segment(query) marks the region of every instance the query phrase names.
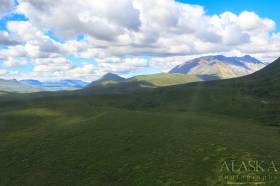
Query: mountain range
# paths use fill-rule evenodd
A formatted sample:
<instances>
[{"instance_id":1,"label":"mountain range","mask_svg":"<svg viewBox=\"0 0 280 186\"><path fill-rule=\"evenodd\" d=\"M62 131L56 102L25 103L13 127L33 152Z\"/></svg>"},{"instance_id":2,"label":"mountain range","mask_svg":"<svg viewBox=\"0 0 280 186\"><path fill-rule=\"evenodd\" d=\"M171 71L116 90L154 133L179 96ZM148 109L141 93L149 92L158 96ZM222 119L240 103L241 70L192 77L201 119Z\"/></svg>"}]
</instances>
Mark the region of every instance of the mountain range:
<instances>
[{"instance_id":1,"label":"mountain range","mask_svg":"<svg viewBox=\"0 0 280 186\"><path fill-rule=\"evenodd\" d=\"M115 74L109 73L105 75L96 81L94 81L87 86L87 88L91 87L102 86L116 86L121 83L122 85L118 87L123 87L128 83L130 87L134 81L139 86L145 86L149 85L149 87L158 87L174 85L200 81L205 81L223 79L234 78L250 74L266 66L267 64L256 59L248 55L241 57L227 57L220 55L215 56L206 56L194 59L186 62L182 64L175 67L167 73L162 73L147 75L139 75L131 78L125 79Z\"/></svg>"},{"instance_id":2,"label":"mountain range","mask_svg":"<svg viewBox=\"0 0 280 186\"><path fill-rule=\"evenodd\" d=\"M226 57L222 55L219 55L215 56L207 56L196 58L192 60L188 61L173 68L169 73L179 73L191 75L215 75L217 76L221 79L233 78L242 76L247 75L259 70L267 65L267 64L256 59L248 55L246 55L242 57Z\"/></svg>"},{"instance_id":3,"label":"mountain range","mask_svg":"<svg viewBox=\"0 0 280 186\"><path fill-rule=\"evenodd\" d=\"M7 80L5 83L0 81L0 91L15 92L23 92L46 91L73 90L102 86L114 86L120 83L123 85L127 84L132 85L137 87L141 86L156 87L167 86L187 83L199 81L207 81L212 80L234 78L250 74L261 69L267 65L267 63L262 62L253 57L246 55L242 57L228 57L221 55L217 55L215 56L205 56L193 59L175 67L168 72L170 73L162 73L147 75L140 75L126 79L118 75L111 73L106 74L99 79L90 83L79 80L71 80L49 81L43 82L31 79L18 81L14 80Z\"/></svg>"}]
</instances>

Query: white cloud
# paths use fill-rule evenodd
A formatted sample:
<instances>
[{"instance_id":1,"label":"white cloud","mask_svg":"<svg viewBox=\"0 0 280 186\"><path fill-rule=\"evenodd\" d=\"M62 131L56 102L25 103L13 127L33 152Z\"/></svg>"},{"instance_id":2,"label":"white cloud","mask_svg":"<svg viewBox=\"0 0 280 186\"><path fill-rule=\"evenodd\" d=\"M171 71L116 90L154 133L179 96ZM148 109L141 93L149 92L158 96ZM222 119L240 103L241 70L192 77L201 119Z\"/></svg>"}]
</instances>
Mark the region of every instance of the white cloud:
<instances>
[{"instance_id":1,"label":"white cloud","mask_svg":"<svg viewBox=\"0 0 280 186\"><path fill-rule=\"evenodd\" d=\"M5 69L1 69L0 67L0 75L2 76L6 74L6 70Z\"/></svg>"},{"instance_id":2,"label":"white cloud","mask_svg":"<svg viewBox=\"0 0 280 186\"><path fill-rule=\"evenodd\" d=\"M70 77L81 78L87 80L91 80L92 78L96 78L96 74L94 72L94 65L88 63L84 63L83 65L79 67L73 68L69 71Z\"/></svg>"},{"instance_id":3,"label":"white cloud","mask_svg":"<svg viewBox=\"0 0 280 186\"><path fill-rule=\"evenodd\" d=\"M71 69L72 67L72 63L68 61L63 58L41 58L35 59L35 63L34 72L43 73L41 74L48 73L54 73L52 72L58 73L66 71Z\"/></svg>"},{"instance_id":4,"label":"white cloud","mask_svg":"<svg viewBox=\"0 0 280 186\"><path fill-rule=\"evenodd\" d=\"M143 56L143 55L163 57L168 56L176 56L222 52L229 52L238 48L242 53L243 46L254 46L256 52L266 42L278 42L271 37L275 24L272 20L265 18L261 18L253 12L243 12L239 15L228 12L219 15L209 16L205 14L203 7L200 6L188 5L169 0L156 1L134 0L133 5L139 12L139 19L141 22L141 26L138 31L128 29L124 27L125 32L120 33L116 33L114 41L103 40L99 37L92 37L95 35L90 33L83 42L68 42L75 50L77 55L84 57L91 57L95 58L116 56L120 57L125 56ZM269 53L271 49L267 48L266 53ZM94 23L90 26L94 27Z\"/></svg>"},{"instance_id":5,"label":"white cloud","mask_svg":"<svg viewBox=\"0 0 280 186\"><path fill-rule=\"evenodd\" d=\"M13 45L17 45L21 43L17 41L16 38L15 38L7 32L5 31L0 31L0 45L8 46Z\"/></svg>"},{"instance_id":6,"label":"white cloud","mask_svg":"<svg viewBox=\"0 0 280 186\"><path fill-rule=\"evenodd\" d=\"M246 32L242 32L242 31L237 25L233 25L231 26L227 26L223 31L223 40L224 44L229 45L235 45L244 44L248 42L249 42L250 37Z\"/></svg>"},{"instance_id":7,"label":"white cloud","mask_svg":"<svg viewBox=\"0 0 280 186\"><path fill-rule=\"evenodd\" d=\"M33 71L23 76L20 72L12 74L19 77L41 75L45 78L61 78L70 77L93 78L110 71L115 73L124 74L133 71L137 72L149 67L164 71L194 56L209 54L232 54L237 55L250 54L261 59L268 61L273 59L280 55L280 33L275 32L275 22L267 18L262 18L253 12L243 11L239 15L229 12L225 12L220 15L207 15L203 7L201 6L180 3L173 0L158 0L154 1L146 0L108 0L98 1L86 0L82 1L66 0L51 1L47 0L18 0L19 4L15 10L19 13L23 13L29 21L11 21L7 23L8 32L0 32L0 44L5 45L6 49L0 49L0 55L7 65L13 66L20 63L13 64L9 59L28 58L34 66ZM95 59L97 64L84 63L80 66L75 66L66 58L70 55L85 58ZM65 44L56 41L45 34L48 30L52 30L57 36L65 40ZM85 35L84 39L80 41L75 40L76 36L81 34ZM144 56L148 56L152 58L147 60Z\"/></svg>"},{"instance_id":8,"label":"white cloud","mask_svg":"<svg viewBox=\"0 0 280 186\"><path fill-rule=\"evenodd\" d=\"M0 0L0 19L3 15L4 17L8 12L12 10L14 6L14 0Z\"/></svg>"},{"instance_id":9,"label":"white cloud","mask_svg":"<svg viewBox=\"0 0 280 186\"><path fill-rule=\"evenodd\" d=\"M44 81L49 80L56 80L71 79L75 78L82 79L87 81L91 81L93 79L97 79L98 77L94 71L94 65L87 63L83 63L79 66L75 66L69 61L63 58L56 58L52 59L42 59L36 60L33 62L35 65L33 71L29 72L9 71L9 72L5 70L3 72L0 70L1 75L6 79L13 79L15 78L19 80L24 79L36 79Z\"/></svg>"},{"instance_id":10,"label":"white cloud","mask_svg":"<svg viewBox=\"0 0 280 186\"><path fill-rule=\"evenodd\" d=\"M245 30L249 30L247 31L254 30L258 30L260 29L266 31L270 31L274 29L275 28L275 24L272 20L266 19L261 19L258 15L253 12L249 12L245 11L241 13L238 18L237 23L240 27L240 29Z\"/></svg>"},{"instance_id":11,"label":"white cloud","mask_svg":"<svg viewBox=\"0 0 280 186\"><path fill-rule=\"evenodd\" d=\"M102 75L108 72L110 72L120 74L125 74L131 72L135 72L143 70L144 68L149 66L148 61L149 60L141 58L136 57L130 58L125 58L111 57L113 58L109 58L99 59L97 60L98 64L96 72L98 75Z\"/></svg>"},{"instance_id":12,"label":"white cloud","mask_svg":"<svg viewBox=\"0 0 280 186\"><path fill-rule=\"evenodd\" d=\"M106 40L110 40L119 35L125 32L125 29L132 30L138 30L140 24L138 12L133 6L131 0L118 0L118 3L114 0L92 1L93 0L75 1L69 1L59 0L55 1L37 0L19 0L18 12L22 13L29 17L32 23L45 29L54 28L57 34L64 38L70 38L82 33L88 34L94 37Z\"/></svg>"},{"instance_id":13,"label":"white cloud","mask_svg":"<svg viewBox=\"0 0 280 186\"><path fill-rule=\"evenodd\" d=\"M29 63L28 62L26 59L25 59L10 58L6 59L3 63L3 67L7 68L16 67L23 66Z\"/></svg>"},{"instance_id":14,"label":"white cloud","mask_svg":"<svg viewBox=\"0 0 280 186\"><path fill-rule=\"evenodd\" d=\"M22 57L41 58L52 57L56 57L63 56L67 55L66 50L63 49L63 45L60 43L53 40L47 36L40 30L32 25L29 21L10 21L7 25L8 30L9 30L14 37L17 38L18 42L22 42L26 43L22 46L21 51L25 51L20 54L25 56L19 56ZM10 47L11 50L15 49L16 50L20 48L21 47Z\"/></svg>"}]
</instances>

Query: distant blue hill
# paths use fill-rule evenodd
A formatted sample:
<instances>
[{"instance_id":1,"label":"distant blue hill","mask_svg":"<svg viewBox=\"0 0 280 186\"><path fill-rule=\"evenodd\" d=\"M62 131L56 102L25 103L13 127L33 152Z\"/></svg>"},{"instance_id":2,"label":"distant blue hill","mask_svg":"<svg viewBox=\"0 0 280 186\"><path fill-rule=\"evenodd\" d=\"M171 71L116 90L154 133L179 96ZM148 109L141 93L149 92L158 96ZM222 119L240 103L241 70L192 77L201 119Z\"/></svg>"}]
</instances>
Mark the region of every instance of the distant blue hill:
<instances>
[{"instance_id":1,"label":"distant blue hill","mask_svg":"<svg viewBox=\"0 0 280 186\"><path fill-rule=\"evenodd\" d=\"M43 82L36 80L29 79L27 80L21 80L20 82L26 85L32 86L33 87L39 90L44 91L50 91L67 90L74 90L83 88L89 84L81 80L67 80L51 81L47 81Z\"/></svg>"}]
</instances>

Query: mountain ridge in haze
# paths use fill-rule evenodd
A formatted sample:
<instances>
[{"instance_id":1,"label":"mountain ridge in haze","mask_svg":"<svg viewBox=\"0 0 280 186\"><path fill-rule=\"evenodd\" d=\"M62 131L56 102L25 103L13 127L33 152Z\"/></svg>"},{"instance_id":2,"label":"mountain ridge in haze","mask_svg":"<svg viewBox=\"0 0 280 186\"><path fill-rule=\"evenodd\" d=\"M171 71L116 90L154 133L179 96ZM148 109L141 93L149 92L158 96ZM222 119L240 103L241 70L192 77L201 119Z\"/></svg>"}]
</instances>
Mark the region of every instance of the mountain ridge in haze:
<instances>
[{"instance_id":1,"label":"mountain ridge in haze","mask_svg":"<svg viewBox=\"0 0 280 186\"><path fill-rule=\"evenodd\" d=\"M70 80L70 79L54 81L41 81L30 79L26 79L28 80L21 80L20 82L23 84L31 86L39 90L44 91L48 91L67 90L74 90L79 89L85 87L88 83L85 82L81 80Z\"/></svg>"},{"instance_id":2,"label":"mountain ridge in haze","mask_svg":"<svg viewBox=\"0 0 280 186\"><path fill-rule=\"evenodd\" d=\"M24 84L19 81L15 80L16 79L10 80L0 79L0 91L9 92L26 93L28 93L40 91L34 87L33 87L29 85Z\"/></svg>"}]
</instances>

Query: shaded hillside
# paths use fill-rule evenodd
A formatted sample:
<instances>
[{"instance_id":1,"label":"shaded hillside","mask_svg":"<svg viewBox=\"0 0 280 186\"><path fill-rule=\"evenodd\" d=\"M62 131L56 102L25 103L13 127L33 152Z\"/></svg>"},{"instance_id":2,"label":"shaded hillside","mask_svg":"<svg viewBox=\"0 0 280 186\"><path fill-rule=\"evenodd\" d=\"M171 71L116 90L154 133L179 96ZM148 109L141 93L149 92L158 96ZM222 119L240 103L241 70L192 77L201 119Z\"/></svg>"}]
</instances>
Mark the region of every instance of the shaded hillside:
<instances>
[{"instance_id":1,"label":"shaded hillside","mask_svg":"<svg viewBox=\"0 0 280 186\"><path fill-rule=\"evenodd\" d=\"M239 81L244 83L247 88L247 92L261 97L265 97L273 99L279 99L280 97L280 58L276 60L271 64L267 66L259 71L255 73L240 79Z\"/></svg>"}]
</instances>

